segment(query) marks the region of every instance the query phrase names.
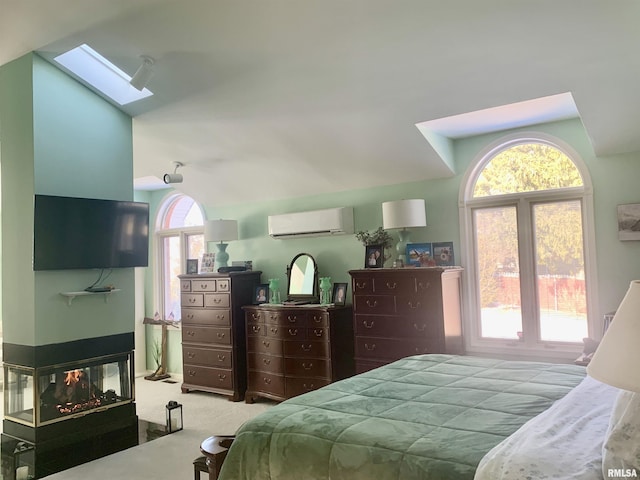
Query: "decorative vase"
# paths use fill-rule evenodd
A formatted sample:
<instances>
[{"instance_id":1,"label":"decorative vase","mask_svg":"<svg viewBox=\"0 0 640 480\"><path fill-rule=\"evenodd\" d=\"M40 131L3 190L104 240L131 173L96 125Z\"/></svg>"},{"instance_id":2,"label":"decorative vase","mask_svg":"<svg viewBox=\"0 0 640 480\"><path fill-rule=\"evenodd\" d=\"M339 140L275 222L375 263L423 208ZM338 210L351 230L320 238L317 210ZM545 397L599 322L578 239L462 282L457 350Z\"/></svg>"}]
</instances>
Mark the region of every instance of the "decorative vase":
<instances>
[{"instance_id":1,"label":"decorative vase","mask_svg":"<svg viewBox=\"0 0 640 480\"><path fill-rule=\"evenodd\" d=\"M269 280L269 303L276 304L280 304L281 300L279 288L279 278L273 278Z\"/></svg>"},{"instance_id":2,"label":"decorative vase","mask_svg":"<svg viewBox=\"0 0 640 480\"><path fill-rule=\"evenodd\" d=\"M325 305L331 303L331 286L332 286L330 277L320 277L319 281L320 293L320 303Z\"/></svg>"}]
</instances>

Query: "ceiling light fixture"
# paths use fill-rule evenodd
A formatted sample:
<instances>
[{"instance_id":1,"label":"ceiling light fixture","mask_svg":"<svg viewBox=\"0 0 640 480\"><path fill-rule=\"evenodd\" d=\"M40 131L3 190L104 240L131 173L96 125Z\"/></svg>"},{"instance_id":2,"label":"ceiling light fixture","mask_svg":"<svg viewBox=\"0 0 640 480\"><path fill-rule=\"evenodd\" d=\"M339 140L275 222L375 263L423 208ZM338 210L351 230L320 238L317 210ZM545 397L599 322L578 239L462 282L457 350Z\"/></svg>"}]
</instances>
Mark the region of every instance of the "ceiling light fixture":
<instances>
[{"instance_id":1,"label":"ceiling light fixture","mask_svg":"<svg viewBox=\"0 0 640 480\"><path fill-rule=\"evenodd\" d=\"M141 91L145 88L152 77L154 73L153 66L155 61L151 56L142 55L142 63L130 81L131 85L138 90Z\"/></svg>"},{"instance_id":2,"label":"ceiling light fixture","mask_svg":"<svg viewBox=\"0 0 640 480\"><path fill-rule=\"evenodd\" d=\"M183 178L182 174L177 173L178 168L183 166L184 164L180 162L175 161L171 163L175 166L173 174L169 173L164 175L163 180L165 184L181 183L183 182Z\"/></svg>"}]
</instances>

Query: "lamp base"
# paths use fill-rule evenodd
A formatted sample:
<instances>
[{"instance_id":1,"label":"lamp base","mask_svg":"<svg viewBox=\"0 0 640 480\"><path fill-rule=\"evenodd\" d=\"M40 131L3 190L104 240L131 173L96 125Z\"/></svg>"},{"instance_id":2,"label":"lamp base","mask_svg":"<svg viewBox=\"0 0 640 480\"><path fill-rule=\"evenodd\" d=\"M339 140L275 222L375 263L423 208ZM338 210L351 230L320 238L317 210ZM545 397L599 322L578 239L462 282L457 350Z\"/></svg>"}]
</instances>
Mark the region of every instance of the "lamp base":
<instances>
[{"instance_id":1,"label":"lamp base","mask_svg":"<svg viewBox=\"0 0 640 480\"><path fill-rule=\"evenodd\" d=\"M229 255L226 251L228 244L220 242L220 243L216 244L218 249L215 257L216 271L221 267L227 267L228 265Z\"/></svg>"},{"instance_id":2,"label":"lamp base","mask_svg":"<svg viewBox=\"0 0 640 480\"><path fill-rule=\"evenodd\" d=\"M397 255L397 259L401 260L405 266L407 263L406 251L406 247L409 242L410 235L410 231L405 228L398 232L399 236L399 240L396 246Z\"/></svg>"}]
</instances>

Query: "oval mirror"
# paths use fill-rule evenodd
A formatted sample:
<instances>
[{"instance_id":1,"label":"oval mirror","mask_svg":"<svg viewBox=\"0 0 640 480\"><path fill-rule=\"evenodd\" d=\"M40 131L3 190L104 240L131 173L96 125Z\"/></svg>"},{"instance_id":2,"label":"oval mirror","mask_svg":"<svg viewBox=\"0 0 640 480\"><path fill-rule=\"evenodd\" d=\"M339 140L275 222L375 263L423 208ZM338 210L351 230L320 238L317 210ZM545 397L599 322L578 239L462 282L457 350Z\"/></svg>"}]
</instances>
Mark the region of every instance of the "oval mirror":
<instances>
[{"instance_id":1,"label":"oval mirror","mask_svg":"<svg viewBox=\"0 0 640 480\"><path fill-rule=\"evenodd\" d=\"M319 301L318 292L318 274L317 265L314 259L311 255L304 253L300 253L294 257L291 263L287 268L288 283L287 294L287 301L299 303L316 303Z\"/></svg>"}]
</instances>

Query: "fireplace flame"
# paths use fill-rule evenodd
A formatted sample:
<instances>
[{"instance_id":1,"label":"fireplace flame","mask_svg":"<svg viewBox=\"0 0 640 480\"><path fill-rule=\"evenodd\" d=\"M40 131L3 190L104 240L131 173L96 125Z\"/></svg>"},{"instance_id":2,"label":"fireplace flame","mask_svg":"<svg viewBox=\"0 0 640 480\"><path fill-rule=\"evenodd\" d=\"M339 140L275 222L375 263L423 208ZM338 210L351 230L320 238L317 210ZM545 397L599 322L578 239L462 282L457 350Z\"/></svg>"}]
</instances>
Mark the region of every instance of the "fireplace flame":
<instances>
[{"instance_id":1,"label":"fireplace flame","mask_svg":"<svg viewBox=\"0 0 640 480\"><path fill-rule=\"evenodd\" d=\"M78 369L74 370L73 370L66 372L64 383L68 386L74 386L79 380L82 372Z\"/></svg>"}]
</instances>

